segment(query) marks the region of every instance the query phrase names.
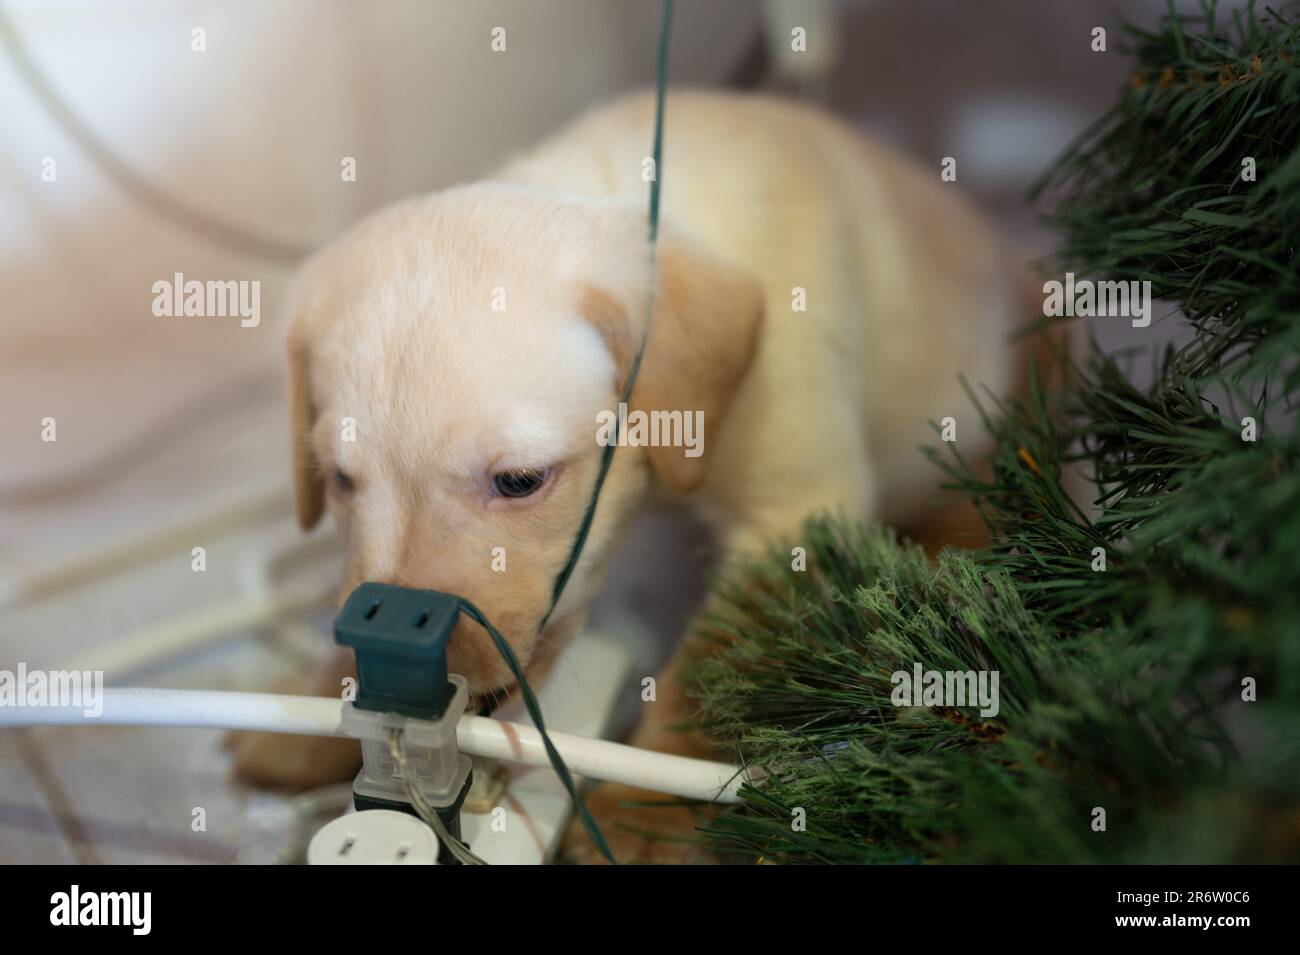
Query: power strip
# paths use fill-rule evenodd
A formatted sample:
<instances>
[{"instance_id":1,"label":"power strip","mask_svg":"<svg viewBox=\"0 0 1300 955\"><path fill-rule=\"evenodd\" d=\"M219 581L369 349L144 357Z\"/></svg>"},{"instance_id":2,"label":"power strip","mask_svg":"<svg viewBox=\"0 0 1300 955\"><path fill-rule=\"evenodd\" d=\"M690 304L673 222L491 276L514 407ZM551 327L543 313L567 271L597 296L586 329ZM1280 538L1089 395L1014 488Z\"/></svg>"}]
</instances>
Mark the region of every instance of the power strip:
<instances>
[{"instance_id":1,"label":"power strip","mask_svg":"<svg viewBox=\"0 0 1300 955\"><path fill-rule=\"evenodd\" d=\"M307 856L309 865L436 865L438 859L439 841L432 829L420 819L406 812L377 809L352 813L333 820L318 831L309 844Z\"/></svg>"}]
</instances>

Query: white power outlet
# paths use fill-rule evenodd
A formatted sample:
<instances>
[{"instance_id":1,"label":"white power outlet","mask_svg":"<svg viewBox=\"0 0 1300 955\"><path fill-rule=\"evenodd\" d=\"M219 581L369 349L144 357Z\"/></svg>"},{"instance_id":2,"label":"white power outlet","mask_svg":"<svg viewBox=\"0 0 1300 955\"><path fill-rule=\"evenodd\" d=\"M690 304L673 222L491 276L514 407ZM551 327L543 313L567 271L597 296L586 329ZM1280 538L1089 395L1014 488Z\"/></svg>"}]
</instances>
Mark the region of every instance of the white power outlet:
<instances>
[{"instance_id":1,"label":"white power outlet","mask_svg":"<svg viewBox=\"0 0 1300 955\"><path fill-rule=\"evenodd\" d=\"M332 821L320 829L312 839L308 848L308 863L313 865L436 865L440 843L432 829L421 820L407 813L392 810L374 809L349 814Z\"/></svg>"}]
</instances>

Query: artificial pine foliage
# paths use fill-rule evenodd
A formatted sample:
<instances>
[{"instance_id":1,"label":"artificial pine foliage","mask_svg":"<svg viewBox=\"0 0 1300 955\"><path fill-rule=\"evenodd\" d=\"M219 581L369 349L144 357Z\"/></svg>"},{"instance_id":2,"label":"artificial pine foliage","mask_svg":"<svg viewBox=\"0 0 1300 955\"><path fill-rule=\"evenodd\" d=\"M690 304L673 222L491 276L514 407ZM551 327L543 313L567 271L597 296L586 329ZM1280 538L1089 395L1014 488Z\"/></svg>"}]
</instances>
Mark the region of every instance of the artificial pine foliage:
<instances>
[{"instance_id":1,"label":"artificial pine foliage","mask_svg":"<svg viewBox=\"0 0 1300 955\"><path fill-rule=\"evenodd\" d=\"M994 543L984 552L942 554L936 563L890 534L827 516L811 520L800 538L721 584L696 636L708 649L692 674L700 724L739 759L769 775L705 830L718 847L781 862L1300 862L1300 427L1294 410L1300 383L1300 18L1293 6L1221 17L1208 1L1196 19L1170 14L1156 32L1125 26L1135 70L1118 103L1072 146L1035 189L1055 199L1062 268L1111 280L1147 281L1188 333L1153 355L1154 384L1139 388L1130 375L1136 356L1110 357L1091 345L1080 359L1061 355L1052 386L1004 402L981 396L983 422L994 442L992 477L983 476L951 445L930 455L982 512ZM929 670L998 670L1001 711L985 720L973 708L896 707L890 675L919 663ZM1077 507L1063 484L1072 470L1085 474L1096 488L1092 507ZM807 571L791 569L790 546L807 549ZM1096 809L1105 809L1105 832L1095 829Z\"/></svg>"}]
</instances>

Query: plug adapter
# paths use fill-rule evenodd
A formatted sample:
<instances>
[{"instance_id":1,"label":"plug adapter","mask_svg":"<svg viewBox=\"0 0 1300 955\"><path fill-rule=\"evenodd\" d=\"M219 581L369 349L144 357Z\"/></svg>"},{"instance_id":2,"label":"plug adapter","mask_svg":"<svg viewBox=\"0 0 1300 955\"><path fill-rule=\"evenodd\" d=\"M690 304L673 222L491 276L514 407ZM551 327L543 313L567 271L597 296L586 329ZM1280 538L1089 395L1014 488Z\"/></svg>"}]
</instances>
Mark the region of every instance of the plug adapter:
<instances>
[{"instance_id":1,"label":"plug adapter","mask_svg":"<svg viewBox=\"0 0 1300 955\"><path fill-rule=\"evenodd\" d=\"M415 813L406 787L417 787L454 838L460 839L460 810L472 780L472 761L458 750L455 731L468 703L468 685L464 676L447 674L446 649L460 614L460 599L450 594L367 582L357 586L334 621L336 643L353 648L357 658L358 692L355 701L344 705L341 722L344 732L361 740L363 766L353 785L355 808L360 811L392 810ZM407 778L403 778L389 751L391 732L401 731ZM444 862L453 861L450 851L443 846Z\"/></svg>"}]
</instances>

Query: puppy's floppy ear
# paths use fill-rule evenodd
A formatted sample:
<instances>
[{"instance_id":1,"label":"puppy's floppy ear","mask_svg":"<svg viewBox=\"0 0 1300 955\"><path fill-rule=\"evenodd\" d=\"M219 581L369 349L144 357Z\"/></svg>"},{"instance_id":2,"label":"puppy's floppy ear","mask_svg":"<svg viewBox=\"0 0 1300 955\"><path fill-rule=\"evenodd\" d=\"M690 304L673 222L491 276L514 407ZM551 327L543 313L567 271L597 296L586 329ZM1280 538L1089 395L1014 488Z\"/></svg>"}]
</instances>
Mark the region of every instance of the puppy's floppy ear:
<instances>
[{"instance_id":1,"label":"puppy's floppy ear","mask_svg":"<svg viewBox=\"0 0 1300 955\"><path fill-rule=\"evenodd\" d=\"M312 445L312 430L318 415L312 395L309 348L296 328L290 335L288 343L291 429L294 487L298 522L303 530L310 530L319 520L324 510L324 487L323 476Z\"/></svg>"},{"instance_id":2,"label":"puppy's floppy ear","mask_svg":"<svg viewBox=\"0 0 1300 955\"><path fill-rule=\"evenodd\" d=\"M694 491L704 480L709 455L730 405L756 354L763 320L763 291L752 275L725 262L697 244L679 236L665 236L659 243L653 320L629 408L649 413L657 411L703 412L703 455L692 458L680 447L651 446L646 450L652 466L665 485L679 492ZM618 390L621 395L643 336L646 297L620 294L590 284L583 289L580 310L602 336L618 367Z\"/></svg>"}]
</instances>

